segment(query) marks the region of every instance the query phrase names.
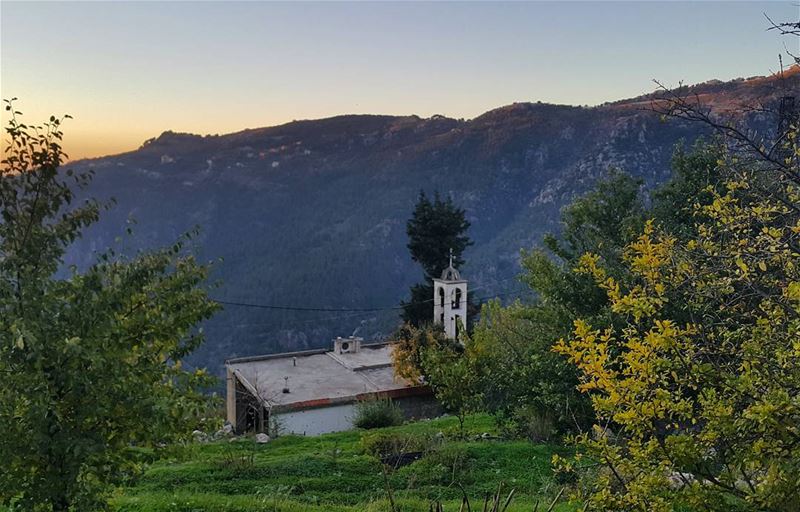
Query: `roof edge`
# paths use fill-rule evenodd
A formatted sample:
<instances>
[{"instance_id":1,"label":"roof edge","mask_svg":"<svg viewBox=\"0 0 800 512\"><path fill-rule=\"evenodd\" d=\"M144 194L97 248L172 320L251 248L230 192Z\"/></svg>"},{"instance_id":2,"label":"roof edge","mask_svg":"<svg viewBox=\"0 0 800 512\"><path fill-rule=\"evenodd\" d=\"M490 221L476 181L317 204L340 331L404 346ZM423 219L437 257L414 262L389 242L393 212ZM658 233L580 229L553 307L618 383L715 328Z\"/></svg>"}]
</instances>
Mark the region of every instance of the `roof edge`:
<instances>
[{"instance_id":1,"label":"roof edge","mask_svg":"<svg viewBox=\"0 0 800 512\"><path fill-rule=\"evenodd\" d=\"M246 356L235 358L226 359L224 362L225 365L237 364L286 358L291 357L301 357L325 354L333 351L326 348L316 349L301 351L272 354L250 356ZM394 343L393 341L386 341L380 342L366 344L362 344L360 348L376 348Z\"/></svg>"}]
</instances>

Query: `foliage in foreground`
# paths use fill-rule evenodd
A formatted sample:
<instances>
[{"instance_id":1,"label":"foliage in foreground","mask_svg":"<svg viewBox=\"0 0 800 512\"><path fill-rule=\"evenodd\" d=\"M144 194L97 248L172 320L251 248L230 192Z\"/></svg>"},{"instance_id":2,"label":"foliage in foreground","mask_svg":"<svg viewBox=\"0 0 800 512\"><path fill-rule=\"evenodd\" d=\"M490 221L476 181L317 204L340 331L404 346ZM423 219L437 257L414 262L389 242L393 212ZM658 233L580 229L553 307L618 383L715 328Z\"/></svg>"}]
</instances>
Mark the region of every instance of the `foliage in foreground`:
<instances>
[{"instance_id":1,"label":"foliage in foreground","mask_svg":"<svg viewBox=\"0 0 800 512\"><path fill-rule=\"evenodd\" d=\"M171 441L192 428L191 423L202 414L208 399L197 390L210 379L203 371L188 372L181 369L180 360L198 346L202 338L192 333L195 325L212 314L216 307L201 288L208 271L182 252L183 239L169 249L140 254L134 259L117 258L111 250L101 255L97 262L84 271L61 269L66 248L99 216L100 206L91 200L74 207L75 190L85 186L92 176L58 171L65 156L60 149L62 119L54 118L39 128L21 124L9 101L6 108L14 114L6 131L10 140L0 172L0 409L0 504L15 510L96 510L105 508L110 486L135 473L142 458L131 446L147 446Z\"/></svg>"},{"instance_id":2,"label":"foliage in foreground","mask_svg":"<svg viewBox=\"0 0 800 512\"><path fill-rule=\"evenodd\" d=\"M587 428L593 418L587 399L576 391L577 379L576 371L550 350L554 342L568 333L572 318L578 312L595 317L604 316L608 304L593 291L588 279L574 278L570 270L579 254L588 247L602 250L612 262L618 257L621 247L640 222L643 209L639 181L621 172L614 172L597 183L595 188L571 203L562 212L563 229L560 237L550 236L544 241L548 251L540 249L522 252L523 275L519 278L536 293L537 297L532 304L515 303L504 308L497 302L486 304L469 343L473 369L480 389L485 397L484 406L518 434L537 440L549 439L564 433Z\"/></svg>"},{"instance_id":3,"label":"foliage in foreground","mask_svg":"<svg viewBox=\"0 0 800 512\"><path fill-rule=\"evenodd\" d=\"M624 284L634 278L623 260L626 245L636 240L647 218L653 218L657 226L683 239L689 239L695 231L694 206L711 204L713 192L720 186L721 178L717 164L720 154L718 146L699 140L689 147L677 146L672 161L672 178L648 195L643 194L641 181L619 171L613 171L597 183L594 188L565 207L561 214L562 231L544 238L543 249L523 250L521 279L538 297L530 304L516 303L502 308L497 302L485 305L472 337L476 358L474 364L485 399L483 406L516 432L534 439L546 439L588 430L596 419L588 396L577 391L578 373L576 368L550 349L558 340L569 335L575 319L582 318L590 322L605 323L614 321L609 298L595 284L591 276L573 272L583 254L589 252L601 256L608 273Z\"/></svg>"},{"instance_id":4,"label":"foliage in foreground","mask_svg":"<svg viewBox=\"0 0 800 512\"><path fill-rule=\"evenodd\" d=\"M624 284L608 273L602 257L588 252L581 259L577 272L591 277L609 298L613 315L609 322L576 321L573 335L555 347L581 370L581 389L589 393L600 424L595 433L576 437L588 457L604 465L584 496L594 510L626 510L673 511L687 506L697 510L749 510L794 511L800 509L800 352L800 155L796 131L791 131L777 159L769 161L730 155L720 162L728 178L724 190L707 190L713 201L696 207L696 236L683 241L649 223L639 238L625 248L624 262L635 280Z\"/></svg>"}]
</instances>

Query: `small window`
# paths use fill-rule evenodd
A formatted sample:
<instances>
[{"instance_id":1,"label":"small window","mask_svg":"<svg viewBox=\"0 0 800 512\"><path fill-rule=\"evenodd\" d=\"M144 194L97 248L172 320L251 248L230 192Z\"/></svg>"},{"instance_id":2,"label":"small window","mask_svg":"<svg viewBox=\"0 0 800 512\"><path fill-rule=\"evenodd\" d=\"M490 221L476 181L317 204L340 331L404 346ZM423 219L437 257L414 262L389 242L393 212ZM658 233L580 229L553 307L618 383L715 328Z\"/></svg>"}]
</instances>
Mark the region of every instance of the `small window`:
<instances>
[{"instance_id":1,"label":"small window","mask_svg":"<svg viewBox=\"0 0 800 512\"><path fill-rule=\"evenodd\" d=\"M461 316L456 314L455 319L455 330L454 328L455 334L455 338L458 339L459 337L459 326L461 322Z\"/></svg>"},{"instance_id":2,"label":"small window","mask_svg":"<svg viewBox=\"0 0 800 512\"><path fill-rule=\"evenodd\" d=\"M439 289L440 303L441 307L444 307L445 305L445 294L444 289L440 287Z\"/></svg>"}]
</instances>

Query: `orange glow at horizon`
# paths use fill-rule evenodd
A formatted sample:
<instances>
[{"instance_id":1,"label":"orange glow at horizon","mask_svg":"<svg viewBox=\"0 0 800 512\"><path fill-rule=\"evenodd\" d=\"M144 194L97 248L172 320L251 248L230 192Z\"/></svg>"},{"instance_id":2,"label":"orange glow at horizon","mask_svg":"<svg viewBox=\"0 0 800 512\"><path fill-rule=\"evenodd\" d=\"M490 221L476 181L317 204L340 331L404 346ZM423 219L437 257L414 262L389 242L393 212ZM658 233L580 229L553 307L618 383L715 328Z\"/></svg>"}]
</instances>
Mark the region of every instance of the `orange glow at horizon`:
<instances>
[{"instance_id":1,"label":"orange glow at horizon","mask_svg":"<svg viewBox=\"0 0 800 512\"><path fill-rule=\"evenodd\" d=\"M795 19L797 10L791 2L729 2L722 8L715 2L196 2L38 2L0 1L0 98L16 96L26 124L39 124L53 115L68 113L74 117L64 125L64 149L72 161L135 150L146 140L169 130L204 135L229 133L305 119L316 119L345 114L436 115L468 119L510 103L527 101L590 106L652 92L654 77L669 85L768 74L775 66L775 55L786 52L785 40L766 30L764 13L776 20ZM659 31L652 30L652 19L659 19ZM8 117L0 111L3 128Z\"/></svg>"}]
</instances>

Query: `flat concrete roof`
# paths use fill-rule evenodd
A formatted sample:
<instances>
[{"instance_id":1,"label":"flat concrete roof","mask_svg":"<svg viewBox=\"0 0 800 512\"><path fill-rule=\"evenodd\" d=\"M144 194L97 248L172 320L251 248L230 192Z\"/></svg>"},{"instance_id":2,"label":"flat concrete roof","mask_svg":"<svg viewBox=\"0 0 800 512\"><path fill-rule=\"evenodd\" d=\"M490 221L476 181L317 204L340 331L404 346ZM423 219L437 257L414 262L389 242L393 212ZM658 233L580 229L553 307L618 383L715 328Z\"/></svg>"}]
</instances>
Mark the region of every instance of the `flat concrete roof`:
<instances>
[{"instance_id":1,"label":"flat concrete roof","mask_svg":"<svg viewBox=\"0 0 800 512\"><path fill-rule=\"evenodd\" d=\"M249 389L270 405L282 409L290 409L329 405L357 400L360 395L398 391L413 388L423 388L395 375L392 365L393 343L378 343L374 344L363 344L358 352L338 354L325 350L318 350L233 359L226 361L226 367ZM283 393L283 387L288 387L289 393Z\"/></svg>"}]
</instances>

